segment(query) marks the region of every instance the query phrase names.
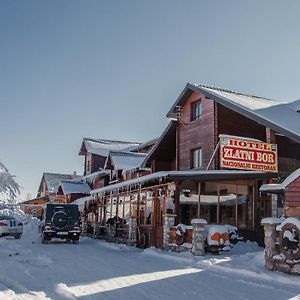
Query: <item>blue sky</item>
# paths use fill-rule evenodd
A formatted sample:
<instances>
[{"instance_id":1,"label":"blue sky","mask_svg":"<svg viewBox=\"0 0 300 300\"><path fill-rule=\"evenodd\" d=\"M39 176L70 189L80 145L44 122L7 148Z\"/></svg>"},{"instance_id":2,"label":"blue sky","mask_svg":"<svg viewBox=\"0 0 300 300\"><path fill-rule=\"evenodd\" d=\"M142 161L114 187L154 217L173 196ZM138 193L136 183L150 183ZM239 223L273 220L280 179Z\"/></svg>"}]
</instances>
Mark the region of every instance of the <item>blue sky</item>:
<instances>
[{"instance_id":1,"label":"blue sky","mask_svg":"<svg viewBox=\"0 0 300 300\"><path fill-rule=\"evenodd\" d=\"M23 195L30 193L35 196L43 172L71 173L75 170L81 174L83 170L83 158L77 155L83 137L118 139L141 142L160 135L167 123L165 115L187 82L207 84L276 99L295 100L300 98L300 33L300 1L249 1L190 1L164 0L156 1L62 1L1 0L0 8L0 159L16 177L20 185L24 187Z\"/></svg>"}]
</instances>

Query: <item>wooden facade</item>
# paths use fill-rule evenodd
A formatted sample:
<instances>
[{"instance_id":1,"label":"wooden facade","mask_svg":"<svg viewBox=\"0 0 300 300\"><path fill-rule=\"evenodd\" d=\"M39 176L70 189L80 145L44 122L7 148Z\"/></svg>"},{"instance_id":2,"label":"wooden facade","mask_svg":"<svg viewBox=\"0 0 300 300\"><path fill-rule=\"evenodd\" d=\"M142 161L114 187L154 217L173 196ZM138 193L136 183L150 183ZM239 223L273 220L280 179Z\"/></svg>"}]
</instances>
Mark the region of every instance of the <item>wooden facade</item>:
<instances>
[{"instance_id":1,"label":"wooden facade","mask_svg":"<svg viewBox=\"0 0 300 300\"><path fill-rule=\"evenodd\" d=\"M300 176L296 179L286 187L285 191L284 204L284 212L285 216L290 217L295 217L299 219L300 219Z\"/></svg>"},{"instance_id":2,"label":"wooden facade","mask_svg":"<svg viewBox=\"0 0 300 300\"><path fill-rule=\"evenodd\" d=\"M43 196L45 197L40 197L36 198L20 203L20 207L23 211L25 214L29 214L35 217L40 218L42 217L43 211L43 206L49 202L49 197L47 196Z\"/></svg>"},{"instance_id":3,"label":"wooden facade","mask_svg":"<svg viewBox=\"0 0 300 300\"><path fill-rule=\"evenodd\" d=\"M297 143L267 127L262 125L257 122L218 103L202 94L192 92L185 102L182 105L180 112L180 121L177 126L177 148L178 170L185 170L191 168L191 154L193 149L202 148L202 169L206 168L212 156L219 139L220 134L232 135L236 136L252 138L278 145L279 167L280 175L286 177L293 171L300 167L300 143ZM199 119L191 121L191 105L197 101L201 101L202 113ZM217 155L210 166L210 169L219 169L219 155Z\"/></svg>"},{"instance_id":4,"label":"wooden facade","mask_svg":"<svg viewBox=\"0 0 300 300\"><path fill-rule=\"evenodd\" d=\"M181 118L177 128L178 139L177 148L178 170L182 170L191 169L191 154L193 149L201 148L203 157L203 167L207 166L216 145L215 132L214 103L212 100L207 99L202 95L193 92L186 102L182 107L181 112ZM202 113L199 119L191 121L191 104L196 101L201 101Z\"/></svg>"}]
</instances>

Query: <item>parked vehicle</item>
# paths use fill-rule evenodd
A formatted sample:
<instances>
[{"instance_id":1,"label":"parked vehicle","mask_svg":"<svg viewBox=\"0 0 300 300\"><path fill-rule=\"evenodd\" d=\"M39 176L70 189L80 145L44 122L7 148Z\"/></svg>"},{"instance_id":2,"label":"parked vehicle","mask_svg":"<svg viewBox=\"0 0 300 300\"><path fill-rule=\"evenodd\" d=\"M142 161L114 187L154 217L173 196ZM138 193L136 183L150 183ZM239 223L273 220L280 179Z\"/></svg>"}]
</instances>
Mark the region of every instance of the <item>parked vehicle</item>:
<instances>
[{"instance_id":1,"label":"parked vehicle","mask_svg":"<svg viewBox=\"0 0 300 300\"><path fill-rule=\"evenodd\" d=\"M23 223L15 218L11 216L4 215L0 215L0 237L3 236L12 236L16 238L14 239L20 239L22 235L23 231Z\"/></svg>"},{"instance_id":2,"label":"parked vehicle","mask_svg":"<svg viewBox=\"0 0 300 300\"><path fill-rule=\"evenodd\" d=\"M79 238L81 233L80 220L80 214L77 205L73 204L47 204L44 211L44 216L42 222L39 227L39 233L42 243L48 243L53 238L65 239L67 243L68 242L73 241L74 244L79 242Z\"/></svg>"}]
</instances>

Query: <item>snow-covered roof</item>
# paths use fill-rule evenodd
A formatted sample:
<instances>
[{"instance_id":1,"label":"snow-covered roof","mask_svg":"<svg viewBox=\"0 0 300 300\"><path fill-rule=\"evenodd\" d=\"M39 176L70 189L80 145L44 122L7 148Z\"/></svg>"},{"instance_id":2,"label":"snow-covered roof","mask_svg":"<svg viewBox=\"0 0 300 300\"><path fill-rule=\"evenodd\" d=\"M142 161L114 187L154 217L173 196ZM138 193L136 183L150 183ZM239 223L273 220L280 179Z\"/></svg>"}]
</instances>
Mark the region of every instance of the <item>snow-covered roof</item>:
<instances>
[{"instance_id":1,"label":"snow-covered roof","mask_svg":"<svg viewBox=\"0 0 300 300\"><path fill-rule=\"evenodd\" d=\"M110 150L111 151L130 151L136 147L140 145L140 143L131 142L101 139L83 138L83 143L85 147L87 152L105 157L107 157ZM83 154L82 149L79 154Z\"/></svg>"},{"instance_id":2,"label":"snow-covered roof","mask_svg":"<svg viewBox=\"0 0 300 300\"><path fill-rule=\"evenodd\" d=\"M156 138L152 139L143 143L142 143L139 145L131 149L131 151L135 151L135 152L140 150L151 146L153 147L158 139L159 138Z\"/></svg>"},{"instance_id":3,"label":"snow-covered roof","mask_svg":"<svg viewBox=\"0 0 300 300\"><path fill-rule=\"evenodd\" d=\"M83 176L82 179L84 181L88 183L92 183L95 180L99 178L104 177L110 174L109 173L109 172L105 170L101 170L96 172L95 172L88 175Z\"/></svg>"},{"instance_id":4,"label":"snow-covered roof","mask_svg":"<svg viewBox=\"0 0 300 300\"><path fill-rule=\"evenodd\" d=\"M79 206L83 205L88 201L92 200L92 197L90 196L85 196L87 197L82 197L77 199L70 204L75 204Z\"/></svg>"},{"instance_id":5,"label":"snow-covered roof","mask_svg":"<svg viewBox=\"0 0 300 300\"><path fill-rule=\"evenodd\" d=\"M277 192L284 191L288 185L294 181L299 177L300 177L300 168L299 168L289 175L282 183L276 184L265 184L261 186L259 190L262 192Z\"/></svg>"},{"instance_id":6,"label":"snow-covered roof","mask_svg":"<svg viewBox=\"0 0 300 300\"><path fill-rule=\"evenodd\" d=\"M300 110L300 99L289 103L289 107L290 105L294 111L295 109L299 114Z\"/></svg>"},{"instance_id":7,"label":"snow-covered roof","mask_svg":"<svg viewBox=\"0 0 300 300\"><path fill-rule=\"evenodd\" d=\"M109 160L110 160L115 170L130 170L135 169L140 167L142 163L146 156L146 154L144 153L127 152L123 151L110 151L107 159L106 164L107 164Z\"/></svg>"},{"instance_id":8,"label":"snow-covered roof","mask_svg":"<svg viewBox=\"0 0 300 300\"><path fill-rule=\"evenodd\" d=\"M73 194L90 194L90 188L88 184L83 182L74 181L68 180L62 180L60 185L62 189L64 195Z\"/></svg>"},{"instance_id":9,"label":"snow-covered roof","mask_svg":"<svg viewBox=\"0 0 300 300\"><path fill-rule=\"evenodd\" d=\"M143 176L137 178L114 184L97 189L91 191L91 195L100 194L112 191L123 191L147 182L156 182L154 181L162 182L163 180L170 181L174 181L193 180L197 181L204 180L209 181L218 180L241 179L257 179L270 178L275 175L273 174L257 171L228 170L188 170L184 171L164 171L158 172Z\"/></svg>"},{"instance_id":10,"label":"snow-covered roof","mask_svg":"<svg viewBox=\"0 0 300 300\"><path fill-rule=\"evenodd\" d=\"M52 193L56 193L58 188L60 185L61 180L71 180L75 178L77 178L80 176L75 176L71 174L67 174L49 173L43 173L42 182L43 180L46 182L48 189L48 191ZM41 189L42 181L40 187L39 191Z\"/></svg>"},{"instance_id":11,"label":"snow-covered roof","mask_svg":"<svg viewBox=\"0 0 300 300\"><path fill-rule=\"evenodd\" d=\"M172 118L175 117L177 105L182 105L183 102L187 100L189 93L193 91L202 94L220 104L257 122L272 129L277 132L283 134L296 142L300 142L300 115L292 105L288 101L274 100L240 93L232 91L200 84L194 84L188 83L185 88L168 113L167 116Z\"/></svg>"}]
</instances>

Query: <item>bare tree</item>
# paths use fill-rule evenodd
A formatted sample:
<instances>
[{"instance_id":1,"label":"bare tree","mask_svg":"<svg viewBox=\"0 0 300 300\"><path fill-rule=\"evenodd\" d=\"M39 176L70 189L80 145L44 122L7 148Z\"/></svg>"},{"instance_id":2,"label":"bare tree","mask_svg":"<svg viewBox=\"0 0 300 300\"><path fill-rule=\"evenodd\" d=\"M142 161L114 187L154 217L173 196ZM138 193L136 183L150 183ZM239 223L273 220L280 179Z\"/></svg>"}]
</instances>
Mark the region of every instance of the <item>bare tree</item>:
<instances>
[{"instance_id":1,"label":"bare tree","mask_svg":"<svg viewBox=\"0 0 300 300\"><path fill-rule=\"evenodd\" d=\"M18 184L15 180L15 176L11 175L8 170L2 162L0 162L0 203L5 203L14 204L16 201L16 196L21 193L20 192L20 188Z\"/></svg>"}]
</instances>

